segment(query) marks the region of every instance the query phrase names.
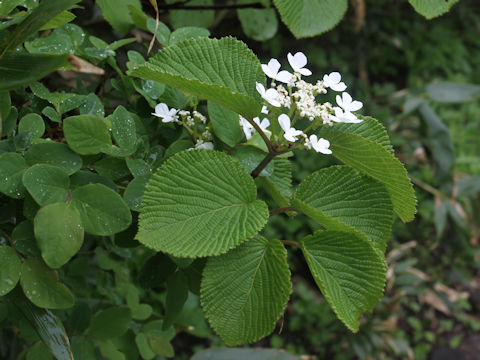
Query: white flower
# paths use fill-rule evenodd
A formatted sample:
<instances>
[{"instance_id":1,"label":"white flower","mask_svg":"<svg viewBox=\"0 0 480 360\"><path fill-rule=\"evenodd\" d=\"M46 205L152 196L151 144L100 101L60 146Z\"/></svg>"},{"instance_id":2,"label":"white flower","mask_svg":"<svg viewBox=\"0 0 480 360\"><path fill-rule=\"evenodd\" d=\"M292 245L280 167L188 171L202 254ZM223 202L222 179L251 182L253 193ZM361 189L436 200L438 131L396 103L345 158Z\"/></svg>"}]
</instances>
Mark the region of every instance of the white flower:
<instances>
[{"instance_id":1,"label":"white flower","mask_svg":"<svg viewBox=\"0 0 480 360\"><path fill-rule=\"evenodd\" d=\"M346 111L344 112L341 108L337 107L334 107L335 115L330 115L330 119L334 121L334 122L341 123L341 122L346 123L359 123L363 121L364 120L358 119L356 115L350 112Z\"/></svg>"},{"instance_id":2,"label":"white flower","mask_svg":"<svg viewBox=\"0 0 480 360\"><path fill-rule=\"evenodd\" d=\"M323 79L323 83L324 87L329 87L333 90L339 92L340 92L344 91L347 87L344 82L341 82L341 77L340 73L336 72L333 72L328 75L324 75Z\"/></svg>"},{"instance_id":3,"label":"white flower","mask_svg":"<svg viewBox=\"0 0 480 360\"><path fill-rule=\"evenodd\" d=\"M254 119L253 117L253 121L260 127L262 131L266 133L271 134L271 131L267 130L267 129L270 125L270 121L266 118L264 118L260 123L260 121L259 117L255 117Z\"/></svg>"},{"instance_id":4,"label":"white flower","mask_svg":"<svg viewBox=\"0 0 480 360\"><path fill-rule=\"evenodd\" d=\"M265 104L262 108L261 113L266 114L268 114L268 108Z\"/></svg>"},{"instance_id":5,"label":"white flower","mask_svg":"<svg viewBox=\"0 0 480 360\"><path fill-rule=\"evenodd\" d=\"M195 145L195 149L199 149L212 150L214 149L214 144L211 142L205 142L202 140L198 140L196 144Z\"/></svg>"},{"instance_id":6,"label":"white flower","mask_svg":"<svg viewBox=\"0 0 480 360\"><path fill-rule=\"evenodd\" d=\"M176 121L175 117L178 111L177 109L172 108L169 110L168 106L164 103L159 103L155 108L155 112L151 114L157 117L162 118L162 122L165 123Z\"/></svg>"},{"instance_id":7,"label":"white flower","mask_svg":"<svg viewBox=\"0 0 480 360\"><path fill-rule=\"evenodd\" d=\"M284 131L285 132L284 136L287 140L291 142L295 142L296 141L298 136L300 136L303 132L294 128L291 127L291 121L288 115L284 114L282 114L278 117L278 121L281 127Z\"/></svg>"},{"instance_id":8,"label":"white flower","mask_svg":"<svg viewBox=\"0 0 480 360\"><path fill-rule=\"evenodd\" d=\"M240 124L242 127L242 128L247 140L251 138L254 129L253 126L247 120L240 115Z\"/></svg>"},{"instance_id":9,"label":"white flower","mask_svg":"<svg viewBox=\"0 0 480 360\"><path fill-rule=\"evenodd\" d=\"M305 76L309 76L313 73L308 69L304 68L304 67L307 63L307 59L305 55L301 52L297 52L294 56L290 53L288 53L287 57L289 62L291 66L294 71L295 72L299 73Z\"/></svg>"},{"instance_id":10,"label":"white flower","mask_svg":"<svg viewBox=\"0 0 480 360\"><path fill-rule=\"evenodd\" d=\"M272 80L277 80L284 83L288 83L292 77L293 75L287 71L282 71L278 72L281 66L277 59L272 58L267 65L263 64L261 66L263 71L268 77L274 79Z\"/></svg>"},{"instance_id":11,"label":"white flower","mask_svg":"<svg viewBox=\"0 0 480 360\"><path fill-rule=\"evenodd\" d=\"M329 141L323 138L318 139L316 135L312 134L308 140L306 140L306 144L307 148L311 149L312 148L317 152L319 152L325 154L332 154L332 151L329 149L330 143Z\"/></svg>"},{"instance_id":12,"label":"white flower","mask_svg":"<svg viewBox=\"0 0 480 360\"><path fill-rule=\"evenodd\" d=\"M337 104L347 112L357 111L358 110L362 108L363 106L362 102L358 101L353 101L352 97L346 92L343 92L341 97L337 94L336 99Z\"/></svg>"},{"instance_id":13,"label":"white flower","mask_svg":"<svg viewBox=\"0 0 480 360\"><path fill-rule=\"evenodd\" d=\"M277 91L277 90L270 88L266 91L265 88L261 83L256 82L256 88L262 98L272 105L276 107L280 107L281 105L279 101L277 99L279 95Z\"/></svg>"}]
</instances>

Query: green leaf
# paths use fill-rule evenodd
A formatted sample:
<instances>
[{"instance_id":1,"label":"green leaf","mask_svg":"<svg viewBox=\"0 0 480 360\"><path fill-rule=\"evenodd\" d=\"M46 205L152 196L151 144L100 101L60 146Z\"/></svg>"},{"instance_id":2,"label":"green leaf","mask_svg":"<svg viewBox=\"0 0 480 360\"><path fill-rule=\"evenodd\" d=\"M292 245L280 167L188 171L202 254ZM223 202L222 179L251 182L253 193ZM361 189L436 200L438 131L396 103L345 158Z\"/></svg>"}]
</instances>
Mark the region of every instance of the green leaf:
<instances>
[{"instance_id":1,"label":"green leaf","mask_svg":"<svg viewBox=\"0 0 480 360\"><path fill-rule=\"evenodd\" d=\"M371 242L353 233L327 230L317 232L302 239L302 250L315 281L337 316L348 328L354 332L358 331L358 319L361 314L374 308L382 296L386 278L386 264L383 258L374 248Z\"/></svg>"},{"instance_id":2,"label":"green leaf","mask_svg":"<svg viewBox=\"0 0 480 360\"><path fill-rule=\"evenodd\" d=\"M133 21L130 15L129 5L141 9L141 5L139 0L97 0L96 2L101 9L104 17L112 26L112 27L118 31L123 35L127 34L131 29L133 25Z\"/></svg>"},{"instance_id":3,"label":"green leaf","mask_svg":"<svg viewBox=\"0 0 480 360\"><path fill-rule=\"evenodd\" d=\"M25 159L20 154L9 152L0 155L0 192L1 192L10 197L19 199L24 197L26 190L22 182L22 177L26 167Z\"/></svg>"},{"instance_id":4,"label":"green leaf","mask_svg":"<svg viewBox=\"0 0 480 360\"><path fill-rule=\"evenodd\" d=\"M10 0L8 1L2 1L0 4L0 16L5 16L9 15L12 10L13 10L19 5L25 1L23 0Z\"/></svg>"},{"instance_id":5,"label":"green leaf","mask_svg":"<svg viewBox=\"0 0 480 360\"><path fill-rule=\"evenodd\" d=\"M167 48L161 51L142 66L128 72L129 75L157 81L205 99L214 101L248 118L256 117L261 109L260 97L255 88L255 82L266 83L258 58L242 42L230 37L226 37L219 40L207 38L192 39Z\"/></svg>"},{"instance_id":6,"label":"green leaf","mask_svg":"<svg viewBox=\"0 0 480 360\"><path fill-rule=\"evenodd\" d=\"M5 123L11 111L11 100L9 92L3 91L4 92L0 92L0 138L4 137L3 136L3 123Z\"/></svg>"},{"instance_id":7,"label":"green leaf","mask_svg":"<svg viewBox=\"0 0 480 360\"><path fill-rule=\"evenodd\" d=\"M71 204L79 211L85 231L91 234L96 235L108 236L125 230L130 224L132 220L130 211L119 194L102 184L90 184L79 187L73 191L73 198Z\"/></svg>"},{"instance_id":8,"label":"green leaf","mask_svg":"<svg viewBox=\"0 0 480 360\"><path fill-rule=\"evenodd\" d=\"M285 207L290 206L290 200L292 193L292 163L287 159L276 158L274 161L274 170L272 175L268 177L258 177L257 179L279 207Z\"/></svg>"},{"instance_id":9,"label":"green leaf","mask_svg":"<svg viewBox=\"0 0 480 360\"><path fill-rule=\"evenodd\" d=\"M255 9L237 9L237 14L244 32L248 37L258 41L265 41L272 38L276 33L278 29L278 23L277 16L274 9ZM237 4L247 4L252 3L252 0L237 0Z\"/></svg>"},{"instance_id":10,"label":"green leaf","mask_svg":"<svg viewBox=\"0 0 480 360\"><path fill-rule=\"evenodd\" d=\"M175 30L187 26L194 26L206 28L210 27L214 20L215 14L215 10L198 10L194 11L190 10L169 10L170 22ZM208 6L214 4L213 0L190 0L187 6ZM181 2L181 0L166 0L167 3L170 4L178 2Z\"/></svg>"},{"instance_id":11,"label":"green leaf","mask_svg":"<svg viewBox=\"0 0 480 360\"><path fill-rule=\"evenodd\" d=\"M15 134L15 130L17 125L18 111L16 107L12 106L10 109L9 115L6 118L2 119L2 136L6 136L10 138L14 136Z\"/></svg>"},{"instance_id":12,"label":"green leaf","mask_svg":"<svg viewBox=\"0 0 480 360\"><path fill-rule=\"evenodd\" d=\"M91 115L99 117L103 117L104 115L104 106L98 96L92 93L91 93L87 95L87 97L86 102L81 105L80 110L80 114L83 115Z\"/></svg>"},{"instance_id":13,"label":"green leaf","mask_svg":"<svg viewBox=\"0 0 480 360\"><path fill-rule=\"evenodd\" d=\"M142 333L138 333L135 338L135 342L141 355L142 359L153 359L156 355L151 348L149 344L147 336L146 335Z\"/></svg>"},{"instance_id":14,"label":"green leaf","mask_svg":"<svg viewBox=\"0 0 480 360\"><path fill-rule=\"evenodd\" d=\"M74 296L68 288L57 280L57 276L55 271L51 270L38 259L32 258L25 260L22 266L20 282L23 290L27 298L38 307L52 309L65 309L73 307L74 303Z\"/></svg>"},{"instance_id":15,"label":"green leaf","mask_svg":"<svg viewBox=\"0 0 480 360\"><path fill-rule=\"evenodd\" d=\"M360 236L365 235L383 252L389 239L393 218L393 209L389 194L384 185L370 177L359 173L352 168L345 166L331 166L331 167L317 171L305 179L298 187L294 195L293 204L294 208L312 218L328 230L353 231L360 231Z\"/></svg>"},{"instance_id":16,"label":"green leaf","mask_svg":"<svg viewBox=\"0 0 480 360\"><path fill-rule=\"evenodd\" d=\"M26 360L51 360L53 359L48 349L43 343L39 341L35 344L29 348L26 354Z\"/></svg>"},{"instance_id":17,"label":"green leaf","mask_svg":"<svg viewBox=\"0 0 480 360\"><path fill-rule=\"evenodd\" d=\"M131 210L136 211L140 210L141 203L145 190L146 185L149 179L150 179L150 175L142 175L144 176L139 176L132 180L128 185L124 193L123 197L126 203Z\"/></svg>"},{"instance_id":18,"label":"green leaf","mask_svg":"<svg viewBox=\"0 0 480 360\"><path fill-rule=\"evenodd\" d=\"M14 305L25 317L34 329L40 338L57 360L73 360L72 352L70 348L69 339L60 318L49 310L40 308L34 305L23 295L21 291L18 288L7 296L8 301Z\"/></svg>"},{"instance_id":19,"label":"green leaf","mask_svg":"<svg viewBox=\"0 0 480 360\"><path fill-rule=\"evenodd\" d=\"M26 170L23 176L23 183L26 188L35 201L41 206L58 202L63 202L67 200L69 195L68 190L70 183L68 175L61 169L59 167L47 164L36 164Z\"/></svg>"},{"instance_id":20,"label":"green leaf","mask_svg":"<svg viewBox=\"0 0 480 360\"><path fill-rule=\"evenodd\" d=\"M210 150L196 150L181 152L168 159L151 178L147 185L142 204L139 220L139 230L137 237L143 244L156 250L166 252L178 257L199 257L222 254L235 247L257 233L264 225L268 219L267 205L262 201L256 199L256 189L254 181L240 163L223 153Z\"/></svg>"},{"instance_id":21,"label":"green leaf","mask_svg":"<svg viewBox=\"0 0 480 360\"><path fill-rule=\"evenodd\" d=\"M111 138L107 126L103 120L97 117L89 115L79 115L66 118L64 121L64 131L65 137L71 149L81 155L97 154L111 147Z\"/></svg>"},{"instance_id":22,"label":"green leaf","mask_svg":"<svg viewBox=\"0 0 480 360\"><path fill-rule=\"evenodd\" d=\"M142 287L147 288L153 288L162 285L167 279L170 276L176 271L177 265L166 255L162 253L158 253L147 260L142 267L139 274L139 282Z\"/></svg>"},{"instance_id":23,"label":"green leaf","mask_svg":"<svg viewBox=\"0 0 480 360\"><path fill-rule=\"evenodd\" d=\"M281 16L282 21L286 24L290 31L298 38L312 37L327 32L337 25L343 17L347 9L348 4L348 0L299 0L295 1L283 0L273 0L274 5L276 6Z\"/></svg>"},{"instance_id":24,"label":"green leaf","mask_svg":"<svg viewBox=\"0 0 480 360\"><path fill-rule=\"evenodd\" d=\"M31 220L25 220L17 224L12 233L12 238L13 244L16 250L25 256L40 257L40 252L38 248L34 233L33 224Z\"/></svg>"},{"instance_id":25,"label":"green leaf","mask_svg":"<svg viewBox=\"0 0 480 360\"><path fill-rule=\"evenodd\" d=\"M272 332L287 303L291 290L290 273L286 259L287 255L286 250L280 241L274 240L269 241L260 236L256 236L235 249L221 256L209 258L203 272L201 288L201 302L205 315L213 328L222 339L229 346L254 342Z\"/></svg>"},{"instance_id":26,"label":"green leaf","mask_svg":"<svg viewBox=\"0 0 480 360\"><path fill-rule=\"evenodd\" d=\"M133 115L129 112L122 106L118 106L112 115L111 115L106 119L111 122L112 126L112 134L116 142L120 148L125 150L128 155L132 154L136 148L136 134L135 119Z\"/></svg>"},{"instance_id":27,"label":"green leaf","mask_svg":"<svg viewBox=\"0 0 480 360\"><path fill-rule=\"evenodd\" d=\"M14 49L25 41L30 35L34 34L52 19L65 10L71 7L81 0L57 0L55 1L44 1L39 4L39 6L32 10L15 29L2 39L0 45L1 52L0 59L5 53L9 49Z\"/></svg>"},{"instance_id":28,"label":"green leaf","mask_svg":"<svg viewBox=\"0 0 480 360\"><path fill-rule=\"evenodd\" d=\"M74 14L69 11L63 11L53 18L40 28L41 31L51 29L55 29L70 22L76 18Z\"/></svg>"},{"instance_id":29,"label":"green leaf","mask_svg":"<svg viewBox=\"0 0 480 360\"><path fill-rule=\"evenodd\" d=\"M459 103L471 101L480 98L480 86L472 84L464 84L448 82L439 82L437 83L431 83L426 86L426 91L428 95L432 100L443 103Z\"/></svg>"},{"instance_id":30,"label":"green leaf","mask_svg":"<svg viewBox=\"0 0 480 360\"><path fill-rule=\"evenodd\" d=\"M383 145L360 135L346 131L344 128L335 126L330 128L322 128L317 135L330 141L330 148L335 156L344 163L367 175L372 177L385 185L391 197L394 210L401 219L405 222L412 220L416 211L416 201L413 189L405 169L399 160Z\"/></svg>"},{"instance_id":31,"label":"green leaf","mask_svg":"<svg viewBox=\"0 0 480 360\"><path fill-rule=\"evenodd\" d=\"M93 341L87 337L81 336L72 336L71 342L72 352L75 360L90 360L96 358L96 350L95 345Z\"/></svg>"},{"instance_id":32,"label":"green leaf","mask_svg":"<svg viewBox=\"0 0 480 360\"><path fill-rule=\"evenodd\" d=\"M432 19L432 18L440 16L449 11L451 7L460 0L409 0L410 4L413 6L416 11L428 19Z\"/></svg>"},{"instance_id":33,"label":"green leaf","mask_svg":"<svg viewBox=\"0 0 480 360\"><path fill-rule=\"evenodd\" d=\"M173 357L174 355L174 350L171 344L168 340L161 336L150 336L148 337L150 346L155 354L162 356L169 357Z\"/></svg>"},{"instance_id":34,"label":"green leaf","mask_svg":"<svg viewBox=\"0 0 480 360\"><path fill-rule=\"evenodd\" d=\"M36 54L42 54L42 53L59 55L63 54L67 54L73 52L73 43L70 37L66 33L55 31L49 35L45 37L39 37L30 42L25 42L25 47L29 53Z\"/></svg>"},{"instance_id":35,"label":"green leaf","mask_svg":"<svg viewBox=\"0 0 480 360\"><path fill-rule=\"evenodd\" d=\"M115 158L111 157L105 157L95 163L94 167L98 174L113 181L117 181L129 177L130 173L127 167L124 159Z\"/></svg>"},{"instance_id":36,"label":"green leaf","mask_svg":"<svg viewBox=\"0 0 480 360\"><path fill-rule=\"evenodd\" d=\"M126 332L131 320L131 313L129 307L120 306L112 307L96 313L92 320L88 330L88 334L98 339L102 339L102 340L114 338L120 336Z\"/></svg>"},{"instance_id":37,"label":"green leaf","mask_svg":"<svg viewBox=\"0 0 480 360\"><path fill-rule=\"evenodd\" d=\"M223 106L211 101L208 101L208 112L209 118L212 124L215 135L226 144L231 147L233 147L244 139L244 134L240 126L239 119L239 115Z\"/></svg>"},{"instance_id":38,"label":"green leaf","mask_svg":"<svg viewBox=\"0 0 480 360\"><path fill-rule=\"evenodd\" d=\"M47 143L41 143L32 145L27 151L25 155L25 160L28 165L32 165L40 163L56 166L64 171L70 176L82 168L82 161L81 157L69 149L66 144L54 142L49 142Z\"/></svg>"},{"instance_id":39,"label":"green leaf","mask_svg":"<svg viewBox=\"0 0 480 360\"><path fill-rule=\"evenodd\" d=\"M45 131L45 124L41 116L35 113L30 113L21 118L18 127L18 132L29 132L33 138L38 138L42 136Z\"/></svg>"},{"instance_id":40,"label":"green leaf","mask_svg":"<svg viewBox=\"0 0 480 360\"><path fill-rule=\"evenodd\" d=\"M446 126L428 103L424 103L419 107L419 111L426 125L428 137L428 142L431 149L432 155L439 167L445 172L449 172L453 165L455 160L455 149L450 136L449 128Z\"/></svg>"},{"instance_id":41,"label":"green leaf","mask_svg":"<svg viewBox=\"0 0 480 360\"><path fill-rule=\"evenodd\" d=\"M207 37L211 35L208 29L200 27L186 26L187 27L182 27L174 31L170 34L169 41L169 46L174 45L178 43L187 39L197 38L202 37Z\"/></svg>"},{"instance_id":42,"label":"green leaf","mask_svg":"<svg viewBox=\"0 0 480 360\"><path fill-rule=\"evenodd\" d=\"M78 211L73 207L64 203L54 203L41 208L37 213L34 220L34 226L35 236L43 258L47 265L52 268L59 268L69 261L79 250L83 243L84 231Z\"/></svg>"},{"instance_id":43,"label":"green leaf","mask_svg":"<svg viewBox=\"0 0 480 360\"><path fill-rule=\"evenodd\" d=\"M0 69L3 69L0 73L0 91L4 91L18 88L26 85L44 77L54 71L60 68L69 66L67 55L65 55L32 54L10 51L4 54L0 59Z\"/></svg>"},{"instance_id":44,"label":"green leaf","mask_svg":"<svg viewBox=\"0 0 480 360\"><path fill-rule=\"evenodd\" d=\"M14 250L8 246L0 246L0 296L3 296L10 292L16 285L20 277L21 266L22 264Z\"/></svg>"},{"instance_id":45,"label":"green leaf","mask_svg":"<svg viewBox=\"0 0 480 360\"><path fill-rule=\"evenodd\" d=\"M251 360L301 360L306 357L293 355L282 350L256 348L252 349L242 348L221 348L217 349L211 349L203 350L195 354L190 360L244 360L246 359Z\"/></svg>"},{"instance_id":46,"label":"green leaf","mask_svg":"<svg viewBox=\"0 0 480 360\"><path fill-rule=\"evenodd\" d=\"M155 34L155 36L158 42L164 46L168 46L171 33L171 32L167 25L160 21L156 25L156 20L151 18L147 18L146 25L149 31L153 34Z\"/></svg>"},{"instance_id":47,"label":"green leaf","mask_svg":"<svg viewBox=\"0 0 480 360\"><path fill-rule=\"evenodd\" d=\"M126 161L127 166L133 176L136 177L147 175L149 175L152 173L152 169L150 164L149 164L145 161L141 159L133 159L129 157L125 159Z\"/></svg>"},{"instance_id":48,"label":"green leaf","mask_svg":"<svg viewBox=\"0 0 480 360\"><path fill-rule=\"evenodd\" d=\"M187 299L188 295L188 281L184 273L180 271L176 271L167 281L167 291L165 307L165 316L163 320L163 325L162 329L167 330L174 322L176 318L181 312L184 304Z\"/></svg>"},{"instance_id":49,"label":"green leaf","mask_svg":"<svg viewBox=\"0 0 480 360\"><path fill-rule=\"evenodd\" d=\"M264 160L267 155L268 154L254 146L242 146L234 148L231 152L231 156L240 162L244 166L246 170L250 173ZM274 169L274 162L271 162L261 171L260 176L272 176Z\"/></svg>"}]
</instances>

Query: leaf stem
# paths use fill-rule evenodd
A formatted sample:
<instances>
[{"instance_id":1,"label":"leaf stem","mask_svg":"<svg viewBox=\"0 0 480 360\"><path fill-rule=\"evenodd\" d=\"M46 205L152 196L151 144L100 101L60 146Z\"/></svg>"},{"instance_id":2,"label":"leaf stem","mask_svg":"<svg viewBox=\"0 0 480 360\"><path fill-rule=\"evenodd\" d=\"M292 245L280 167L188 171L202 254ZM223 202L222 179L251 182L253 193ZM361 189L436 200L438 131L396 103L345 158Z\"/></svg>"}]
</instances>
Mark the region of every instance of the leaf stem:
<instances>
[{"instance_id":1,"label":"leaf stem","mask_svg":"<svg viewBox=\"0 0 480 360\"><path fill-rule=\"evenodd\" d=\"M294 246L300 248L301 248L301 246L298 242L290 240L279 240L284 244Z\"/></svg>"},{"instance_id":2,"label":"leaf stem","mask_svg":"<svg viewBox=\"0 0 480 360\"><path fill-rule=\"evenodd\" d=\"M2 229L0 229L0 233L9 241L10 245L15 253L19 258L23 260L23 258L16 249L13 243L13 241L11 237Z\"/></svg>"},{"instance_id":3,"label":"leaf stem","mask_svg":"<svg viewBox=\"0 0 480 360\"><path fill-rule=\"evenodd\" d=\"M290 207L282 207L271 210L269 214L271 216L282 213L289 211L295 211L295 209L294 208L289 206Z\"/></svg>"},{"instance_id":4,"label":"leaf stem","mask_svg":"<svg viewBox=\"0 0 480 360\"><path fill-rule=\"evenodd\" d=\"M274 159L274 157L278 154L276 151L273 151L269 152L259 165L252 171L251 176L254 178L258 177L262 170L267 166L270 161Z\"/></svg>"}]
</instances>

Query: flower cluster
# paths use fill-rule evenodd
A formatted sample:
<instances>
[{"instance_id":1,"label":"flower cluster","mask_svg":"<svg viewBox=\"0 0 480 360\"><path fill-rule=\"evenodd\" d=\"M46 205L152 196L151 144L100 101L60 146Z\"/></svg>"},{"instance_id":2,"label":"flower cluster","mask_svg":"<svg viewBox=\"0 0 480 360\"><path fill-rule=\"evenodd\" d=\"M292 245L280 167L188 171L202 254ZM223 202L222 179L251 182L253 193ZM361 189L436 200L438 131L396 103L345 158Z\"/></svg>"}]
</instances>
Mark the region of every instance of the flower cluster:
<instances>
[{"instance_id":1,"label":"flower cluster","mask_svg":"<svg viewBox=\"0 0 480 360\"><path fill-rule=\"evenodd\" d=\"M305 147L326 154L331 154L329 141L322 138L318 139L315 133L309 136L302 131L293 127L295 121L301 118L305 118L312 122L330 126L336 123L357 123L362 121L353 112L362 108L363 104L355 100L345 91L347 87L345 83L341 81L341 75L337 72L330 73L314 84L302 80L301 76L309 76L313 73L306 68L307 58L301 51L293 55L289 52L287 59L293 71L280 70L281 65L277 59L272 59L266 64L261 65L266 76L272 79L271 87L267 89L260 83L256 83L256 89L271 109L286 109L287 113L282 113L276 118L283 132L283 137L289 142L294 143L302 140ZM342 94L336 96L337 107L327 102L321 103L317 101L317 96L327 94L327 88ZM254 126L240 116L240 123L248 140L254 131ZM270 119L264 118L261 123L258 117L253 119L265 133L270 123ZM268 114L268 109L264 106L261 113ZM277 85L276 81L284 84Z\"/></svg>"}]
</instances>

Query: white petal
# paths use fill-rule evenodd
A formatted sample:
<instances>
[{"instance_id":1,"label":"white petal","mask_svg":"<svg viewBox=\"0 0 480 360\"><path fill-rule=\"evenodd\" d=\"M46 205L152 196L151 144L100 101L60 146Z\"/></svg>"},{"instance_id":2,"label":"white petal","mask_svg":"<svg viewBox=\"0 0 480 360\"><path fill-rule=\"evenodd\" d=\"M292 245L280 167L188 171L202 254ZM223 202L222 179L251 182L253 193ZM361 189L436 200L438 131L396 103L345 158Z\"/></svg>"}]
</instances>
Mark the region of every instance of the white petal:
<instances>
[{"instance_id":1,"label":"white petal","mask_svg":"<svg viewBox=\"0 0 480 360\"><path fill-rule=\"evenodd\" d=\"M282 71L281 71L276 75L275 79L281 82L285 83L289 83L293 76L294 75L289 72L284 70Z\"/></svg>"},{"instance_id":2,"label":"white petal","mask_svg":"<svg viewBox=\"0 0 480 360\"><path fill-rule=\"evenodd\" d=\"M342 102L344 106L341 106L346 110L347 110L346 108L351 104L353 99L352 98L350 94L346 92L343 92L342 95Z\"/></svg>"},{"instance_id":3,"label":"white petal","mask_svg":"<svg viewBox=\"0 0 480 360\"><path fill-rule=\"evenodd\" d=\"M329 81L330 79L331 84L338 84L341 80L341 76L339 72L332 72L328 75Z\"/></svg>"},{"instance_id":4,"label":"white petal","mask_svg":"<svg viewBox=\"0 0 480 360\"><path fill-rule=\"evenodd\" d=\"M332 154L332 151L329 149L330 143L329 141L323 138L320 138L317 143L317 145L318 146L314 147L317 152L320 152L324 154Z\"/></svg>"},{"instance_id":5,"label":"white petal","mask_svg":"<svg viewBox=\"0 0 480 360\"><path fill-rule=\"evenodd\" d=\"M291 53L288 53L287 56L288 61L293 70L296 71L297 67L295 62L294 57Z\"/></svg>"},{"instance_id":6,"label":"white petal","mask_svg":"<svg viewBox=\"0 0 480 360\"><path fill-rule=\"evenodd\" d=\"M317 135L313 134L312 134L309 139L312 144L312 145L317 143L318 141Z\"/></svg>"},{"instance_id":7,"label":"white petal","mask_svg":"<svg viewBox=\"0 0 480 360\"><path fill-rule=\"evenodd\" d=\"M269 119L265 118L264 118L260 124L260 126L264 131L270 126L270 122Z\"/></svg>"},{"instance_id":8,"label":"white petal","mask_svg":"<svg viewBox=\"0 0 480 360\"><path fill-rule=\"evenodd\" d=\"M264 99L272 105L276 107L280 107L281 105L279 101L277 99L279 95L278 94L277 90L273 89L274 88L269 88L265 93L263 96Z\"/></svg>"},{"instance_id":9,"label":"white petal","mask_svg":"<svg viewBox=\"0 0 480 360\"><path fill-rule=\"evenodd\" d=\"M342 98L340 95L336 95L336 101L339 106L343 108L344 106Z\"/></svg>"},{"instance_id":10,"label":"white petal","mask_svg":"<svg viewBox=\"0 0 480 360\"><path fill-rule=\"evenodd\" d=\"M333 90L338 92L342 92L342 91L346 90L347 87L345 83L343 82L341 82L337 84L331 84L330 87Z\"/></svg>"},{"instance_id":11,"label":"white petal","mask_svg":"<svg viewBox=\"0 0 480 360\"><path fill-rule=\"evenodd\" d=\"M262 108L261 113L266 114L268 114L268 110L267 106L264 105Z\"/></svg>"},{"instance_id":12,"label":"white petal","mask_svg":"<svg viewBox=\"0 0 480 360\"><path fill-rule=\"evenodd\" d=\"M262 83L256 82L256 89L262 97L264 96L266 91L265 92L265 88Z\"/></svg>"},{"instance_id":13,"label":"white petal","mask_svg":"<svg viewBox=\"0 0 480 360\"><path fill-rule=\"evenodd\" d=\"M312 73L309 69L304 68L300 68L299 70L298 68L298 72L303 75L305 76L309 76L313 74Z\"/></svg>"},{"instance_id":14,"label":"white petal","mask_svg":"<svg viewBox=\"0 0 480 360\"><path fill-rule=\"evenodd\" d=\"M158 117L158 115L163 115L168 114L168 106L164 103L160 103L156 105L155 109L155 113Z\"/></svg>"},{"instance_id":15,"label":"white petal","mask_svg":"<svg viewBox=\"0 0 480 360\"><path fill-rule=\"evenodd\" d=\"M268 66L268 68L276 74L279 70L281 66L281 65L277 59L273 58L271 58L267 66Z\"/></svg>"},{"instance_id":16,"label":"white petal","mask_svg":"<svg viewBox=\"0 0 480 360\"><path fill-rule=\"evenodd\" d=\"M213 150L214 148L214 144L211 142L205 142L199 145L196 144L195 147L196 149L200 149Z\"/></svg>"},{"instance_id":17,"label":"white petal","mask_svg":"<svg viewBox=\"0 0 480 360\"><path fill-rule=\"evenodd\" d=\"M282 114L278 117L278 121L282 129L286 132L290 129L291 120L290 120L289 116L285 114Z\"/></svg>"},{"instance_id":18,"label":"white petal","mask_svg":"<svg viewBox=\"0 0 480 360\"><path fill-rule=\"evenodd\" d=\"M295 64L298 68L303 68L307 63L307 58L303 52L298 52L293 56L293 60Z\"/></svg>"},{"instance_id":19,"label":"white petal","mask_svg":"<svg viewBox=\"0 0 480 360\"><path fill-rule=\"evenodd\" d=\"M359 101L354 101L350 104L349 109L351 111L356 111L362 108L363 107L363 103Z\"/></svg>"},{"instance_id":20,"label":"white petal","mask_svg":"<svg viewBox=\"0 0 480 360\"><path fill-rule=\"evenodd\" d=\"M254 119L253 117L253 120L256 124L260 126L260 121L259 117L255 117Z\"/></svg>"}]
</instances>

